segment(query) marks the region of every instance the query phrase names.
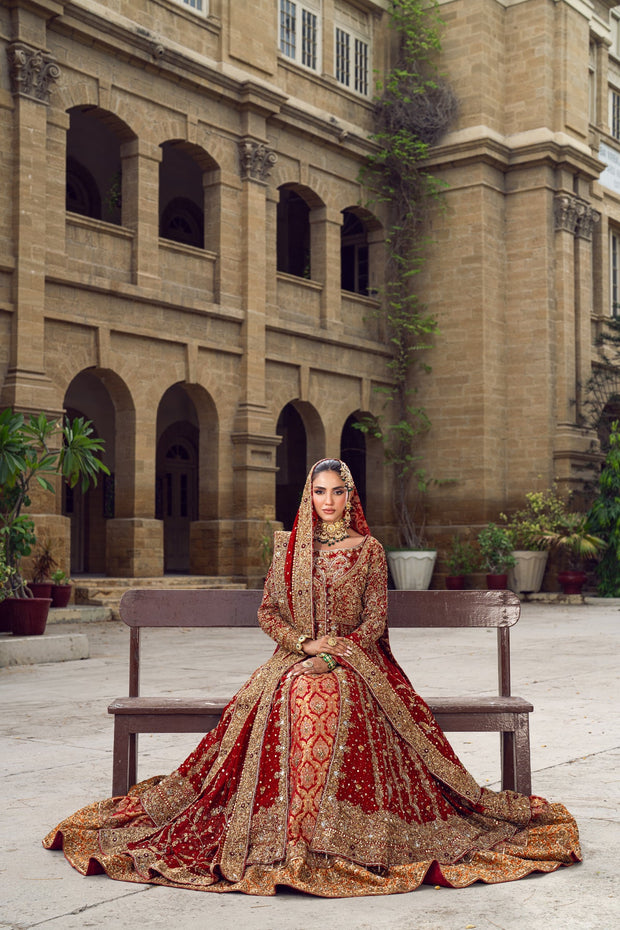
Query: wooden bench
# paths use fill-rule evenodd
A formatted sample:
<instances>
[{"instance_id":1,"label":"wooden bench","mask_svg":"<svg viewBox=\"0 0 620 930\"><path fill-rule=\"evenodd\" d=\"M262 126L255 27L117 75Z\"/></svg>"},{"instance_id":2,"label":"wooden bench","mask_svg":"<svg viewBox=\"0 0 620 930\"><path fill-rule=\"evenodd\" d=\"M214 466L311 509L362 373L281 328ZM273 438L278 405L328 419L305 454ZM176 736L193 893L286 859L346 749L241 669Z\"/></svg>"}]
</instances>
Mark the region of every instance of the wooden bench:
<instances>
[{"instance_id":1,"label":"wooden bench","mask_svg":"<svg viewBox=\"0 0 620 930\"><path fill-rule=\"evenodd\" d=\"M124 795L137 778L137 741L139 733L205 732L215 727L231 695L221 699L197 699L139 696L140 656L140 629L146 627L256 627L262 590L169 590L133 589L123 595L120 606L121 619L130 627L129 696L112 701L107 711L114 715L113 796ZM388 591L388 618L390 628L414 627L419 628L497 628L498 694L494 695L424 697L444 731L500 732L502 788L531 794L529 715L534 707L525 700L510 694L510 627L520 619L520 602L516 595L508 591Z\"/></svg>"}]
</instances>

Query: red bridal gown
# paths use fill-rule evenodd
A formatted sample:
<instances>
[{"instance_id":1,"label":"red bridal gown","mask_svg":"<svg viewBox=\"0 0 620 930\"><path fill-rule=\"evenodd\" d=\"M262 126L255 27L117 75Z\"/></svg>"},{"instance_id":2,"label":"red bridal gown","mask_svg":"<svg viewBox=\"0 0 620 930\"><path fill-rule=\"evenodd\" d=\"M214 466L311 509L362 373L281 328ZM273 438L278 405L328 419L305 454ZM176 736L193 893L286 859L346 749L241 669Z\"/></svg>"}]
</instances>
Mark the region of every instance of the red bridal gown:
<instances>
[{"instance_id":1,"label":"red bridal gown","mask_svg":"<svg viewBox=\"0 0 620 930\"><path fill-rule=\"evenodd\" d=\"M128 796L95 802L62 822L43 840L46 848L63 849L69 862L84 875L104 870L113 879L162 884L214 892L236 891L271 896L281 884L321 896L338 897L409 892L425 881L459 888L480 880L490 883L515 880L535 871L548 872L581 860L576 822L561 804L542 804L533 812L531 799L510 791L494 792L478 785L463 767L423 700L418 696L390 652L386 628L386 575L384 551L370 535L357 548L314 553L312 577L313 628L306 631L317 637L330 632L349 637L353 654L333 673L292 677L287 673L299 657L293 649L301 632L286 601L285 534L281 538L276 546L259 618L263 630L279 644L272 658L255 672L226 708L220 722L172 775L136 784Z\"/></svg>"}]
</instances>

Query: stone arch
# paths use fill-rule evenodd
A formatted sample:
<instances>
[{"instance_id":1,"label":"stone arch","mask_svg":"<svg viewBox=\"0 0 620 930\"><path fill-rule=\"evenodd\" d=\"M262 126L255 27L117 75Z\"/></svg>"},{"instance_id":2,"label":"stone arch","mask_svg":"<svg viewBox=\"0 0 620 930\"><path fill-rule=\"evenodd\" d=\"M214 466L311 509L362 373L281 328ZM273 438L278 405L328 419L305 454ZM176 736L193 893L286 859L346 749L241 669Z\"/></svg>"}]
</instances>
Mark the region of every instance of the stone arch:
<instances>
[{"instance_id":1,"label":"stone arch","mask_svg":"<svg viewBox=\"0 0 620 930\"><path fill-rule=\"evenodd\" d=\"M216 182L219 176L217 163L203 148L187 141L174 138L161 143L162 157L159 167L159 207L160 237L213 251L217 250L219 223L219 200Z\"/></svg>"},{"instance_id":2,"label":"stone arch","mask_svg":"<svg viewBox=\"0 0 620 930\"><path fill-rule=\"evenodd\" d=\"M276 452L276 520L281 521L285 529L291 529L307 473L314 462L323 457L325 453L325 430L320 415L314 406L308 402L295 399L284 405L279 414L275 432L283 438Z\"/></svg>"},{"instance_id":3,"label":"stone arch","mask_svg":"<svg viewBox=\"0 0 620 930\"><path fill-rule=\"evenodd\" d=\"M311 188L298 184L285 183L279 187L279 197L276 210L277 229L276 236L277 270L301 278L312 279L313 251L314 228L313 216L323 209L325 203Z\"/></svg>"},{"instance_id":4,"label":"stone arch","mask_svg":"<svg viewBox=\"0 0 620 930\"><path fill-rule=\"evenodd\" d=\"M203 565L203 559L193 557L192 546L196 536L196 528L216 518L218 505L218 420L216 406L208 393L201 385L176 382L161 395L157 410L156 516L163 521L164 537L164 571L169 572L189 572L196 561Z\"/></svg>"},{"instance_id":5,"label":"stone arch","mask_svg":"<svg viewBox=\"0 0 620 930\"><path fill-rule=\"evenodd\" d=\"M584 405L584 414L585 426L597 432L602 451L607 453L609 446L609 436L612 422L616 419L620 419L620 371L614 367L601 367L595 368L587 386Z\"/></svg>"},{"instance_id":6,"label":"stone arch","mask_svg":"<svg viewBox=\"0 0 620 930\"><path fill-rule=\"evenodd\" d=\"M353 205L342 209L343 221L341 229L341 289L364 296L372 296L380 284L380 268L382 264L379 250L383 247L384 235L382 224L370 211L358 205Z\"/></svg>"},{"instance_id":7,"label":"stone arch","mask_svg":"<svg viewBox=\"0 0 620 930\"><path fill-rule=\"evenodd\" d=\"M129 515L133 508L133 489L135 481L135 408L131 394L125 382L112 370L92 367L80 371L72 377L65 389L63 405L69 417L82 416L92 421L96 434L105 441L105 450L101 458L110 470L110 475L101 477L98 484L83 493L79 487L72 490L65 486L63 490L63 512L71 521L71 572L104 573L107 569L107 553L106 549L107 521L116 517Z\"/></svg>"},{"instance_id":8,"label":"stone arch","mask_svg":"<svg viewBox=\"0 0 620 930\"><path fill-rule=\"evenodd\" d=\"M66 207L69 211L116 224L121 223L121 203L122 171L121 146L135 138L135 134L128 124L113 113L94 105L77 105L68 110L70 120L66 145Z\"/></svg>"}]
</instances>

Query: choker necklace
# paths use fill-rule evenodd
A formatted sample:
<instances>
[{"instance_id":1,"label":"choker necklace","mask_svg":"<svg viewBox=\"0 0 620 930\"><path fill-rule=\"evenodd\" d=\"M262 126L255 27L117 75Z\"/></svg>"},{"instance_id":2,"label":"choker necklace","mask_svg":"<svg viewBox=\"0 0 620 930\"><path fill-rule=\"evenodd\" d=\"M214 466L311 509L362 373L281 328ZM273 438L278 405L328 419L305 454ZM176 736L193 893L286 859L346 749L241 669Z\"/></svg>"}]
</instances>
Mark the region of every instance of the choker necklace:
<instances>
[{"instance_id":1,"label":"choker necklace","mask_svg":"<svg viewBox=\"0 0 620 930\"><path fill-rule=\"evenodd\" d=\"M341 518L333 522L318 521L314 531L314 539L320 543L326 543L329 547L349 537L346 524L344 519Z\"/></svg>"}]
</instances>

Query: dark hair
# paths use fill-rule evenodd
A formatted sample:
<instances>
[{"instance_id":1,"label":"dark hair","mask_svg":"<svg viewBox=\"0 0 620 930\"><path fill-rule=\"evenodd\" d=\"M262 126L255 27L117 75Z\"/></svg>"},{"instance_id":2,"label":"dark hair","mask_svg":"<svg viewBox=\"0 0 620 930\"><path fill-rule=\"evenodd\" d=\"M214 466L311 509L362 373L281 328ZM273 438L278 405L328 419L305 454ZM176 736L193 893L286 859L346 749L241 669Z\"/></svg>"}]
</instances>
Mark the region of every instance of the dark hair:
<instances>
[{"instance_id":1,"label":"dark hair","mask_svg":"<svg viewBox=\"0 0 620 930\"><path fill-rule=\"evenodd\" d=\"M313 470L312 475L312 480L314 480L315 476L321 472L326 471L333 471L341 475L342 463L336 459L324 459L318 463Z\"/></svg>"}]
</instances>

